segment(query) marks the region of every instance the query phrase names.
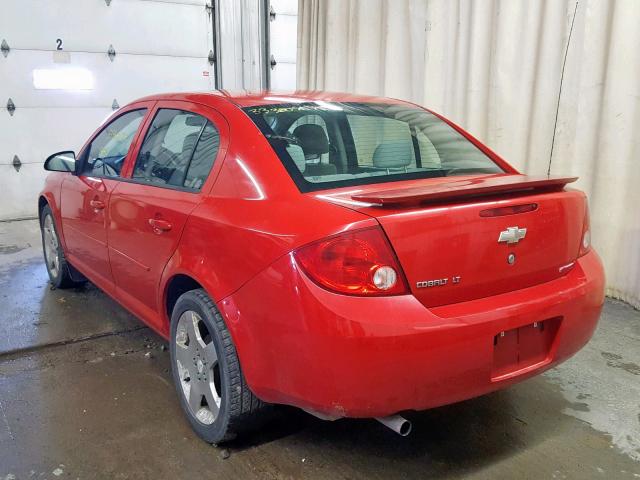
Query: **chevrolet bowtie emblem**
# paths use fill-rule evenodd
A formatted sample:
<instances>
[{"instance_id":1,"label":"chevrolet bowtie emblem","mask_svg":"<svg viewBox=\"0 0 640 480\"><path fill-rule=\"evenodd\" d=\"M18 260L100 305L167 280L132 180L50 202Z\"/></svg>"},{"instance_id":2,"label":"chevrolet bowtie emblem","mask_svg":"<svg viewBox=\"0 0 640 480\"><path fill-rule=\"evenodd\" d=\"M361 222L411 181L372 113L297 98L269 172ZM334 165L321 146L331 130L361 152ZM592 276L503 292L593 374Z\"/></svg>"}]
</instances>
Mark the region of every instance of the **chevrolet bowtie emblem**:
<instances>
[{"instance_id":1,"label":"chevrolet bowtie emblem","mask_svg":"<svg viewBox=\"0 0 640 480\"><path fill-rule=\"evenodd\" d=\"M504 242L508 244L515 244L526 237L527 228L520 228L517 226L514 227L509 227L505 230L500 232L498 240L499 243Z\"/></svg>"}]
</instances>

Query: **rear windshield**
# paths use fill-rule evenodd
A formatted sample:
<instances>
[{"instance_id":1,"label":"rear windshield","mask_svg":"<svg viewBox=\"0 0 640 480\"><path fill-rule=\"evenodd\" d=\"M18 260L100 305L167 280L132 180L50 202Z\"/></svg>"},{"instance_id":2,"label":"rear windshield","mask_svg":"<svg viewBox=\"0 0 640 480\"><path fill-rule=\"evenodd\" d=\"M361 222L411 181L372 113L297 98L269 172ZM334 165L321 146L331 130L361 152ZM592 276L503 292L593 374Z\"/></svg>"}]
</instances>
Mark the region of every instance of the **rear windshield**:
<instances>
[{"instance_id":1,"label":"rear windshield","mask_svg":"<svg viewBox=\"0 0 640 480\"><path fill-rule=\"evenodd\" d=\"M397 104L361 103L338 103L318 101L309 102L247 107L245 111L264 134L299 188L303 192L347 186L453 175L502 173L504 171L473 144L445 122L423 109Z\"/></svg>"}]
</instances>

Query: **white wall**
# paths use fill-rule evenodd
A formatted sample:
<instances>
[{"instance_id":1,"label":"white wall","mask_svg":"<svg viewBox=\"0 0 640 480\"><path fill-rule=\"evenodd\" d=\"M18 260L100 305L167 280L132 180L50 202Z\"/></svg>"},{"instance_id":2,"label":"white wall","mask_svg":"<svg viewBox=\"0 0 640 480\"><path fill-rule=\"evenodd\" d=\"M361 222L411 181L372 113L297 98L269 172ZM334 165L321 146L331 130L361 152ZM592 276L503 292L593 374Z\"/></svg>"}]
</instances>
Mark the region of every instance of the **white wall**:
<instances>
[{"instance_id":1,"label":"white wall","mask_svg":"<svg viewBox=\"0 0 640 480\"><path fill-rule=\"evenodd\" d=\"M580 0L577 11L566 64L552 159L551 149L563 62L576 4L575 0L532 1L518 0L300 0L300 53L298 61L298 87L303 88L350 91L377 94L412 100L440 112L468 129L523 172L546 174L551 159L551 174L579 175L578 186L589 194L594 245L603 257L607 274L608 294L640 307L640 122L640 28L640 2L636 0Z\"/></svg>"}]
</instances>

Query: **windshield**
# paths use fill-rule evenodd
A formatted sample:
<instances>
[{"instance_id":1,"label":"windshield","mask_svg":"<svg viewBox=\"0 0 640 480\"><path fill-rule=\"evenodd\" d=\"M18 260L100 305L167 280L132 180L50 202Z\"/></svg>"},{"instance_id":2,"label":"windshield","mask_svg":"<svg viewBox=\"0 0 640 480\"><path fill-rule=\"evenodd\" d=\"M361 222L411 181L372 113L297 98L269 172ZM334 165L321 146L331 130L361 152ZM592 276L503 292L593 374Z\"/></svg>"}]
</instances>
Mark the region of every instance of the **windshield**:
<instances>
[{"instance_id":1,"label":"windshield","mask_svg":"<svg viewBox=\"0 0 640 480\"><path fill-rule=\"evenodd\" d=\"M265 135L302 192L346 186L453 175L502 173L504 171L473 144L445 122L424 109L398 104L358 103L308 102L248 107L243 109Z\"/></svg>"}]
</instances>

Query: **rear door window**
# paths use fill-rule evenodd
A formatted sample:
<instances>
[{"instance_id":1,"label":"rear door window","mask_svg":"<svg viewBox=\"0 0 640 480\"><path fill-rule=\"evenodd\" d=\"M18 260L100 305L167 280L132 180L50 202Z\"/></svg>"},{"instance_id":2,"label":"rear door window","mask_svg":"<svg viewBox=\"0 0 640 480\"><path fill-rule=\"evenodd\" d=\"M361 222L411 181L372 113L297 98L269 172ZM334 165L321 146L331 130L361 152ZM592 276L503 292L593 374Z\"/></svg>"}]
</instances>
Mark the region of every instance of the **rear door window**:
<instances>
[{"instance_id":1,"label":"rear door window","mask_svg":"<svg viewBox=\"0 0 640 480\"><path fill-rule=\"evenodd\" d=\"M203 116L187 111L172 109L160 109L156 114L138 154L133 173L133 179L161 186L184 188L190 190L199 191L206 180L213 165L219 146L219 133L213 124Z\"/></svg>"},{"instance_id":2,"label":"rear door window","mask_svg":"<svg viewBox=\"0 0 640 480\"><path fill-rule=\"evenodd\" d=\"M185 177L184 186L192 189L199 190L206 180L211 169L219 148L219 134L217 130L211 122L207 122L197 144L192 157Z\"/></svg>"}]
</instances>

